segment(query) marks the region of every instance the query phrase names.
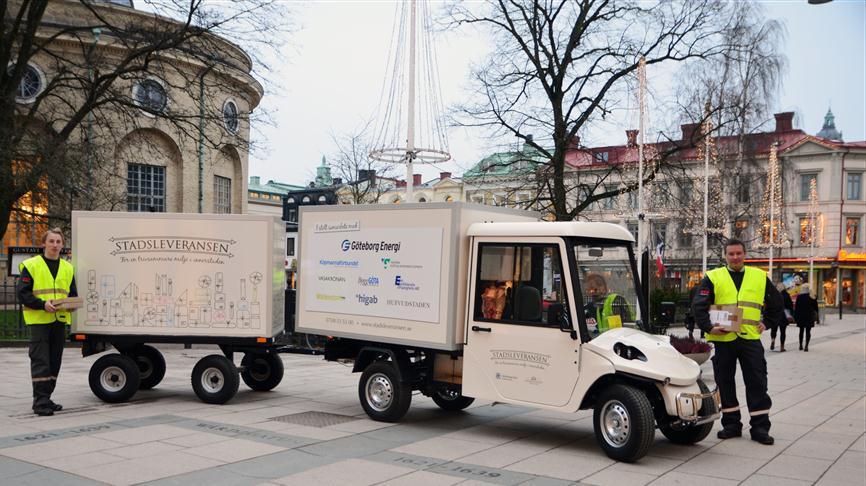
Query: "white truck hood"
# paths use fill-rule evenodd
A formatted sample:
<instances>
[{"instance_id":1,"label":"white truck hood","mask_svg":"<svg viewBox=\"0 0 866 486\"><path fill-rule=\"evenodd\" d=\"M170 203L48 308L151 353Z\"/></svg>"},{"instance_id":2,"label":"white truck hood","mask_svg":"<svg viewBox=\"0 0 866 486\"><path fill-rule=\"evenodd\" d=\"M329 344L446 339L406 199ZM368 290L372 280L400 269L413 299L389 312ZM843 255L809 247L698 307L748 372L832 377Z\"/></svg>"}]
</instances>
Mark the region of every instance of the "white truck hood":
<instances>
[{"instance_id":1,"label":"white truck hood","mask_svg":"<svg viewBox=\"0 0 866 486\"><path fill-rule=\"evenodd\" d=\"M669 380L671 384L682 386L694 384L700 374L700 368L696 362L684 356L671 346L666 336L652 335L635 329L625 328L616 328L602 334L583 346L608 359L614 366L616 370L660 381ZM613 348L616 343L634 347L643 353L647 357L646 361L636 359L630 360L621 357L614 352Z\"/></svg>"}]
</instances>

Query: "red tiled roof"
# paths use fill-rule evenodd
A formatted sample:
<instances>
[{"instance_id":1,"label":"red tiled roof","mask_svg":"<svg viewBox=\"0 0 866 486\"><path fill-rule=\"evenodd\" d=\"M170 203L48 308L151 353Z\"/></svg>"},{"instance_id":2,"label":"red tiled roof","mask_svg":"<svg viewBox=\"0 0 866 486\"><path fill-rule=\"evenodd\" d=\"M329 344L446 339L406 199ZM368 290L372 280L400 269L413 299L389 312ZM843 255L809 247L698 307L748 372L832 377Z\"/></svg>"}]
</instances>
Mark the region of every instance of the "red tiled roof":
<instances>
[{"instance_id":1,"label":"red tiled roof","mask_svg":"<svg viewBox=\"0 0 866 486\"><path fill-rule=\"evenodd\" d=\"M751 155L764 154L769 154L771 145L779 141L779 153L793 149L809 140L832 149L840 148L840 144L818 137L811 136L799 129L780 132L765 132L747 135L745 141L745 151ZM638 159L638 148L624 145L575 149L567 152L565 158L565 163L573 167L582 167L612 165L628 163L636 163ZM726 136L715 139L718 153L722 157L730 157L736 154L738 150L738 138L734 136ZM650 151L665 152L688 143L687 141L671 141L652 144L646 144ZM687 147L680 150L677 158L681 160L697 159L700 154L698 147ZM601 154L607 152L607 161L603 160Z\"/></svg>"}]
</instances>

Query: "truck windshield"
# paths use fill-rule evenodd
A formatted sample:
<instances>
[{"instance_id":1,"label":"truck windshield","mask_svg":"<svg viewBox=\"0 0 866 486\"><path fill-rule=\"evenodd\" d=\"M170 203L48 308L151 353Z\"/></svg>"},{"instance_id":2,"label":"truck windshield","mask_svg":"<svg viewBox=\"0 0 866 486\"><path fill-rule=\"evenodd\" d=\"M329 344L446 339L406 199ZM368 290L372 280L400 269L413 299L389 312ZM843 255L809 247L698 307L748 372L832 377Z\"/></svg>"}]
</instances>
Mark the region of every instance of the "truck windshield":
<instances>
[{"instance_id":1,"label":"truck windshield","mask_svg":"<svg viewBox=\"0 0 866 486\"><path fill-rule=\"evenodd\" d=\"M637 291L627 248L625 243L586 243L582 241L574 244L574 253L584 306L583 310L590 338L594 338L606 331L619 327L635 327L639 309Z\"/></svg>"}]
</instances>

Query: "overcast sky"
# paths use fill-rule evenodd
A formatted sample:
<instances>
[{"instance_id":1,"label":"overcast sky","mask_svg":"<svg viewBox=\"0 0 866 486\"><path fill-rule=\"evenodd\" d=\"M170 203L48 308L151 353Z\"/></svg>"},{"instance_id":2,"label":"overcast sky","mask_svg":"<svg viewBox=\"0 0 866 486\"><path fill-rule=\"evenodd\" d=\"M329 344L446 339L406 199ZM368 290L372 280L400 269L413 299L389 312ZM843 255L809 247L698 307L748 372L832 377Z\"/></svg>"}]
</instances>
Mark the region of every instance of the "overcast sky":
<instances>
[{"instance_id":1,"label":"overcast sky","mask_svg":"<svg viewBox=\"0 0 866 486\"><path fill-rule=\"evenodd\" d=\"M395 3L384 1L335 1L297 4L291 8L299 30L293 33L282 64L275 75L281 85L281 93L266 93L261 105L273 112L274 126L254 130L254 142L266 144L267 150L251 153L249 175L305 186L314 175L323 155L328 156L336 150L330 136L355 133L376 112L382 87L395 10ZM837 0L825 5L808 5L806 0L764 1L768 17L784 20L788 34L784 49L789 65L775 111L796 111L795 127L814 135L820 130L827 107L831 106L845 141L866 140L866 2L859 0ZM481 61L491 48L481 35L467 30L436 35L440 77L445 105L463 101L469 95L468 74L471 63ZM457 177L491 151L514 140L488 140L481 132L471 133L461 129L451 129L448 135L453 162L418 168L426 180L436 176L440 170L453 172ZM622 126L597 140L598 144L624 144L628 120Z\"/></svg>"}]
</instances>

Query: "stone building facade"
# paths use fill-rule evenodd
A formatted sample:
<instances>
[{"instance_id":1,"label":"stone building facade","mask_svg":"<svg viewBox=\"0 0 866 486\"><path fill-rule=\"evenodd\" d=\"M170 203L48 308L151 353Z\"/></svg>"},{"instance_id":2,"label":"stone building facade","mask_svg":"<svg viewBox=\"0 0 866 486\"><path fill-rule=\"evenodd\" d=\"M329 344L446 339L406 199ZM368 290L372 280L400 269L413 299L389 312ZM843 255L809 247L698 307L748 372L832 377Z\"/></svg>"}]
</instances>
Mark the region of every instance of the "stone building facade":
<instances>
[{"instance_id":1,"label":"stone building facade","mask_svg":"<svg viewBox=\"0 0 866 486\"><path fill-rule=\"evenodd\" d=\"M18 203L35 214L16 213L3 237L2 258L10 246L39 245L41 234L47 226L62 223L38 216L76 209L205 213L244 213L247 209L248 152L250 131L248 114L256 108L263 95L263 87L252 75L252 60L242 49L228 40L207 34L201 41L220 57L209 63L180 49L164 51L154 56L146 73L136 73L117 80L110 88L129 101L123 109L103 108L83 122L70 140L80 140L91 153L89 182L72 193L69 201L55 201L43 195L29 194ZM135 43L119 37L109 29L92 28L92 37L57 35L65 26L99 25L104 23L80 1L50 1L37 34L39 40L49 41L49 49L35 55L29 63L20 87L18 101L22 111L26 110L52 82L68 69L89 70L91 76L98 76L100 69L111 69L123 62ZM83 95L73 84L40 100L37 117L46 133L58 129L80 103ZM134 8L132 2L95 2L88 6L111 25L161 25L169 27L176 22ZM91 65L89 59L99 59L100 65ZM95 54L85 58L87 50Z\"/></svg>"}]
</instances>

